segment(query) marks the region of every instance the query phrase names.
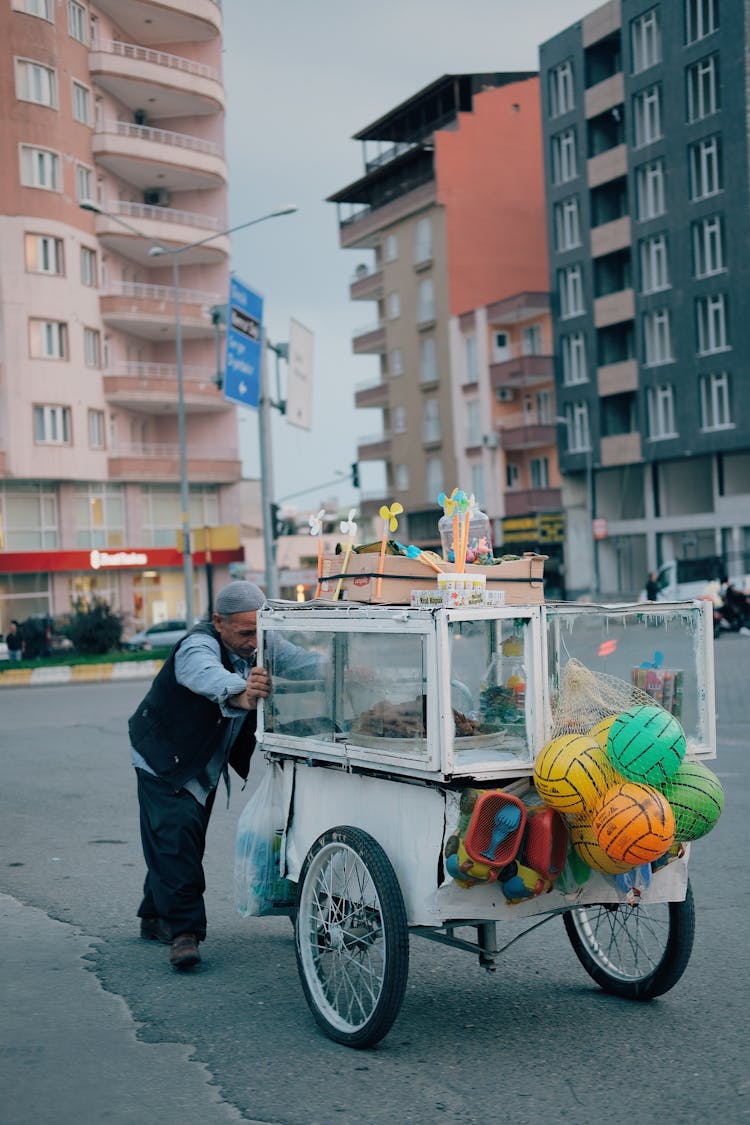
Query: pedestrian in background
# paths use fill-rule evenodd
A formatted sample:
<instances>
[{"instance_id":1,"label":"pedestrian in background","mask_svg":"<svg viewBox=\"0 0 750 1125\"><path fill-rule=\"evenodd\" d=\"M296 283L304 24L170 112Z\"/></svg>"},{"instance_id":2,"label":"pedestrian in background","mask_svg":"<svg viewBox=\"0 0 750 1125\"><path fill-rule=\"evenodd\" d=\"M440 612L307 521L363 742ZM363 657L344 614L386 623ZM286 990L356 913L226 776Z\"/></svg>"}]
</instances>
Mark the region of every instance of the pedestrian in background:
<instances>
[{"instance_id":1,"label":"pedestrian in background","mask_svg":"<svg viewBox=\"0 0 750 1125\"><path fill-rule=\"evenodd\" d=\"M201 960L198 945L206 936L203 859L206 833L220 778L224 778L229 796L229 765L246 780L254 747L257 705L271 693L271 677L264 668L256 666L257 612L265 603L264 593L253 583L235 580L219 591L211 621L198 623L174 648L129 722L132 761L136 768L142 845L147 871L139 911L142 937L170 944L169 962L179 970L190 968ZM305 678L319 670L320 657L271 634L268 641L275 667L287 678Z\"/></svg>"},{"instance_id":2,"label":"pedestrian in background","mask_svg":"<svg viewBox=\"0 0 750 1125\"><path fill-rule=\"evenodd\" d=\"M647 580L645 588L647 600L653 602L657 600L658 589L657 582L657 572L651 572Z\"/></svg>"},{"instance_id":3,"label":"pedestrian in background","mask_svg":"<svg viewBox=\"0 0 750 1125\"><path fill-rule=\"evenodd\" d=\"M9 658L12 661L21 661L23 657L23 652L24 644L18 621L14 619L10 622L9 629L6 638L6 643L8 648Z\"/></svg>"}]
</instances>

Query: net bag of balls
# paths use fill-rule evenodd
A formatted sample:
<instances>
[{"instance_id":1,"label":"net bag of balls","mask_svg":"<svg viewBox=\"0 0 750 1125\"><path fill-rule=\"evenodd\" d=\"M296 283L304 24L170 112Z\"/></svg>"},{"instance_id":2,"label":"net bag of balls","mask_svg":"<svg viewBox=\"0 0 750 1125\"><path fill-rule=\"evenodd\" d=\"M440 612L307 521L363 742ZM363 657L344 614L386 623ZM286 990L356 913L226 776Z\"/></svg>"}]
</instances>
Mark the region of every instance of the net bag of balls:
<instances>
[{"instance_id":1,"label":"net bag of balls","mask_svg":"<svg viewBox=\"0 0 750 1125\"><path fill-rule=\"evenodd\" d=\"M656 864L678 843L685 843L705 835L716 823L724 803L721 783L707 767L686 757L687 739L679 720L636 686L614 676L594 672L573 658L564 668L553 710L552 735L535 760L534 783L545 804L563 814L568 824L571 848L588 868L613 877L645 864Z\"/></svg>"}]
</instances>

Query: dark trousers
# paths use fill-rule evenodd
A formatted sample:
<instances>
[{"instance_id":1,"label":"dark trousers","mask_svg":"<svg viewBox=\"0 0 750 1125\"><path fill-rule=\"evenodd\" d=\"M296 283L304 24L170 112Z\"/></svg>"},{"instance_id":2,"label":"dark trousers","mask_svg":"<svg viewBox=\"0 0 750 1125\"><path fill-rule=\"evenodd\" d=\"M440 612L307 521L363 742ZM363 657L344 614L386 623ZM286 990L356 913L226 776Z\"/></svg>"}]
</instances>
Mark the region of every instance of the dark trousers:
<instances>
[{"instance_id":1,"label":"dark trousers","mask_svg":"<svg viewBox=\"0 0 750 1125\"><path fill-rule=\"evenodd\" d=\"M206 833L215 797L215 789L209 796L204 807L186 790L175 791L172 785L136 768L140 814L141 841L147 870L142 901L137 912L139 917L160 917L170 925L174 936L188 932L203 940L206 933L206 917L204 901L205 881L203 866Z\"/></svg>"}]
</instances>

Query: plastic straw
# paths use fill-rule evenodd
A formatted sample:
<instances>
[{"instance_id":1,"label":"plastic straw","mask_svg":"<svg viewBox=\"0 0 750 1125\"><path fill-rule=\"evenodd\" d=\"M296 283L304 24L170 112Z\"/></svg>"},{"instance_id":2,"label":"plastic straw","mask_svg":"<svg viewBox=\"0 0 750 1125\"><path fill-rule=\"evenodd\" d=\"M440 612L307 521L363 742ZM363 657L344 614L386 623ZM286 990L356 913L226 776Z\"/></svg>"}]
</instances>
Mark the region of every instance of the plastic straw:
<instances>
[{"instance_id":1,"label":"plastic straw","mask_svg":"<svg viewBox=\"0 0 750 1125\"><path fill-rule=\"evenodd\" d=\"M379 600L381 596L385 555L386 551L388 528L388 524L385 520L380 550L378 575L379 574L376 585L376 598Z\"/></svg>"},{"instance_id":2,"label":"plastic straw","mask_svg":"<svg viewBox=\"0 0 750 1125\"><path fill-rule=\"evenodd\" d=\"M341 573L341 576L338 581L335 589L334 600L338 600L340 595L343 582L343 578L347 571L348 565L352 551L352 545L350 541L347 545L345 550Z\"/></svg>"},{"instance_id":3,"label":"plastic straw","mask_svg":"<svg viewBox=\"0 0 750 1125\"><path fill-rule=\"evenodd\" d=\"M317 583L315 595L316 600L320 596L322 575L322 560L323 548L322 537L318 537L317 567Z\"/></svg>"}]
</instances>

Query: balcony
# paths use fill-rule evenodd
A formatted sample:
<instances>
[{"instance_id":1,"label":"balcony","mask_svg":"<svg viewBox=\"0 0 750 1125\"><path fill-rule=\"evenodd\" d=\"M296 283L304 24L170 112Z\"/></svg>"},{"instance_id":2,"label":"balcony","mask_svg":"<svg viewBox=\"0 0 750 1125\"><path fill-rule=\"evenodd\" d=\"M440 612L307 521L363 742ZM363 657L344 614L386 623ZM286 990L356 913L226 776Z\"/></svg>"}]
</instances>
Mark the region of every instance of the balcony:
<instances>
[{"instance_id":1,"label":"balcony","mask_svg":"<svg viewBox=\"0 0 750 1125\"><path fill-rule=\"evenodd\" d=\"M497 423L500 435L500 444L504 450L520 450L552 446L556 444L557 433L555 423L539 416L538 412L531 410L501 416Z\"/></svg>"},{"instance_id":2,"label":"balcony","mask_svg":"<svg viewBox=\"0 0 750 1125\"><path fill-rule=\"evenodd\" d=\"M381 506L389 506L393 501L393 495L381 490L370 492L361 492L359 499L359 511L360 517L364 519L377 517Z\"/></svg>"},{"instance_id":3,"label":"balcony","mask_svg":"<svg viewBox=\"0 0 750 1125\"><path fill-rule=\"evenodd\" d=\"M354 354L383 354L386 350L386 330L384 322L375 322L354 330L353 334L352 347Z\"/></svg>"},{"instance_id":4,"label":"balcony","mask_svg":"<svg viewBox=\"0 0 750 1125\"><path fill-rule=\"evenodd\" d=\"M594 323L597 328L603 328L613 324L617 324L633 319L635 314L634 292L630 287L594 299Z\"/></svg>"},{"instance_id":5,"label":"balcony","mask_svg":"<svg viewBox=\"0 0 750 1125\"><path fill-rule=\"evenodd\" d=\"M608 110L621 106L624 100L624 76L621 72L612 75L585 90L584 99L585 115L587 119L595 118Z\"/></svg>"},{"instance_id":6,"label":"balcony","mask_svg":"<svg viewBox=\"0 0 750 1125\"><path fill-rule=\"evenodd\" d=\"M177 482L180 478L180 460L179 445L175 443L140 443L131 445L119 445L108 452L108 468L110 480L119 481ZM204 446L188 441L188 473L191 483L233 483L241 479L241 462L238 450L217 446Z\"/></svg>"},{"instance_id":7,"label":"balcony","mask_svg":"<svg viewBox=\"0 0 750 1125\"><path fill-rule=\"evenodd\" d=\"M600 443L600 457L602 467L616 466L643 462L640 433L632 432L602 437Z\"/></svg>"},{"instance_id":8,"label":"balcony","mask_svg":"<svg viewBox=\"0 0 750 1125\"><path fill-rule=\"evenodd\" d=\"M212 115L225 109L225 98L221 75L217 69L192 59L132 43L115 40L98 40L89 55L89 70L97 84L133 112L147 106L150 118L157 120Z\"/></svg>"},{"instance_id":9,"label":"balcony","mask_svg":"<svg viewBox=\"0 0 750 1125\"><path fill-rule=\"evenodd\" d=\"M103 374L104 393L108 403L142 413L163 415L177 411L177 364L123 361L111 364ZM216 371L202 366L183 364L183 397L186 413L206 413L221 412L232 409L232 405L222 395L214 382Z\"/></svg>"},{"instance_id":10,"label":"balcony","mask_svg":"<svg viewBox=\"0 0 750 1125\"><path fill-rule=\"evenodd\" d=\"M362 266L358 267L350 281L350 300L376 300L383 295L383 270L381 266L377 265L372 267Z\"/></svg>"},{"instance_id":11,"label":"balcony","mask_svg":"<svg viewBox=\"0 0 750 1125\"><path fill-rule=\"evenodd\" d=\"M107 214L94 214L94 230L103 246L147 268L164 268L164 259L149 256L149 248L154 243L160 243L172 249L211 237L212 231L220 232L226 224L214 215L181 210L174 208L119 201L106 205L104 209L114 215L119 215L142 234L131 233ZM225 261L230 252L230 240L227 236L217 237L208 244L180 254L180 265L210 265Z\"/></svg>"},{"instance_id":12,"label":"balcony","mask_svg":"<svg viewBox=\"0 0 750 1125\"><path fill-rule=\"evenodd\" d=\"M631 244L631 222L630 217L626 215L592 228L590 233L591 241L591 254L593 258L601 257L616 251L628 248Z\"/></svg>"},{"instance_id":13,"label":"balcony","mask_svg":"<svg viewBox=\"0 0 750 1125\"><path fill-rule=\"evenodd\" d=\"M494 303L487 308L487 322L493 326L504 326L529 320L549 312L550 306L549 292L522 292Z\"/></svg>"},{"instance_id":14,"label":"balcony","mask_svg":"<svg viewBox=\"0 0 750 1125\"><path fill-rule=\"evenodd\" d=\"M355 408L376 408L385 407L388 402L388 383L380 378L360 383L355 389Z\"/></svg>"},{"instance_id":15,"label":"balcony","mask_svg":"<svg viewBox=\"0 0 750 1125\"><path fill-rule=\"evenodd\" d=\"M221 34L222 26L221 0L190 0L189 6L182 0L127 0L97 0L96 7L109 16L125 36L147 46L214 39Z\"/></svg>"},{"instance_id":16,"label":"balcony","mask_svg":"<svg viewBox=\"0 0 750 1125\"><path fill-rule=\"evenodd\" d=\"M351 215L339 220L339 238L341 248L373 248L380 242L383 229L410 216L428 205L437 201L437 193L434 175L425 182L408 187L394 198L375 207L366 205L358 207Z\"/></svg>"},{"instance_id":17,"label":"balcony","mask_svg":"<svg viewBox=\"0 0 750 1125\"><path fill-rule=\"evenodd\" d=\"M359 439L357 449L357 460L362 461L379 461L388 460L391 455L391 434L388 430L379 434L367 436Z\"/></svg>"},{"instance_id":18,"label":"balcony","mask_svg":"<svg viewBox=\"0 0 750 1125\"><path fill-rule=\"evenodd\" d=\"M551 488L535 489L505 491L504 495L505 513L507 517L516 517L538 512L560 511L562 504L562 496L561 489Z\"/></svg>"},{"instance_id":19,"label":"balcony","mask_svg":"<svg viewBox=\"0 0 750 1125\"><path fill-rule=\"evenodd\" d=\"M108 326L144 339L155 341L175 340L176 334L174 292L171 286L145 284L121 281L111 283L108 289L100 298L100 310L103 320ZM180 288L180 320L182 337L186 340L213 337L215 332L208 310L211 306L224 300L221 294Z\"/></svg>"},{"instance_id":20,"label":"balcony","mask_svg":"<svg viewBox=\"0 0 750 1125\"><path fill-rule=\"evenodd\" d=\"M144 190L160 187L170 191L204 190L223 186L227 181L227 166L219 144L194 135L159 129L126 121L106 121L96 128L92 137L92 152L97 164L127 183Z\"/></svg>"},{"instance_id":21,"label":"balcony","mask_svg":"<svg viewBox=\"0 0 750 1125\"><path fill-rule=\"evenodd\" d=\"M510 359L490 364L489 369L491 386L493 390L505 388L521 388L532 387L551 382L554 376L553 356L549 355L521 355Z\"/></svg>"},{"instance_id":22,"label":"balcony","mask_svg":"<svg viewBox=\"0 0 750 1125\"><path fill-rule=\"evenodd\" d=\"M597 386L598 394L602 397L636 391L638 387L638 364L634 358L600 366L597 370Z\"/></svg>"},{"instance_id":23,"label":"balcony","mask_svg":"<svg viewBox=\"0 0 750 1125\"><path fill-rule=\"evenodd\" d=\"M589 188L592 189L600 185L627 175L627 144L621 144L590 158L587 163L587 180Z\"/></svg>"}]
</instances>

